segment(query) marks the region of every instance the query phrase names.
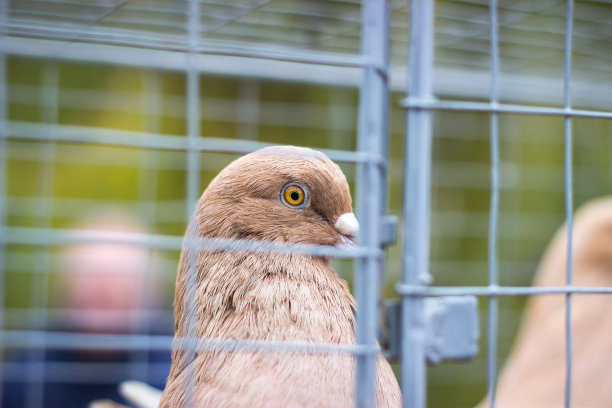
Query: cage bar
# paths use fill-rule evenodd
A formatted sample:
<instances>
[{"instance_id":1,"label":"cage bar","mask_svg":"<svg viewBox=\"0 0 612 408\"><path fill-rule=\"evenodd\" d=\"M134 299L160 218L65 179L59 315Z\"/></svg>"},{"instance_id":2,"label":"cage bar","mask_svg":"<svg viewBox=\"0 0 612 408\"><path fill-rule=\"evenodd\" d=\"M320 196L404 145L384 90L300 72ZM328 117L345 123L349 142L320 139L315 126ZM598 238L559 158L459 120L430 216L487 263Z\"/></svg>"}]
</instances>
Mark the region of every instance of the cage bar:
<instances>
[{"instance_id":1,"label":"cage bar","mask_svg":"<svg viewBox=\"0 0 612 408\"><path fill-rule=\"evenodd\" d=\"M409 109L407 115L405 165L403 207L403 229L404 230L402 284L422 288L429 284L431 277L429 273L429 250L431 198L431 161L432 111L416 108ZM425 334L424 297L417 295L403 295L401 301L401 342L400 355L402 367L401 384L404 397L403 402L405 408L424 408L426 404ZM410 32L409 77L408 93L411 98L427 102L433 100L433 90L432 86L434 41L433 36L434 24L433 1L416 1L411 3Z\"/></svg>"},{"instance_id":2,"label":"cage bar","mask_svg":"<svg viewBox=\"0 0 612 408\"><path fill-rule=\"evenodd\" d=\"M6 243L7 209L8 183L7 168L8 170L6 149L8 108L7 101L7 56L4 45L6 35L8 15L8 0L0 0L0 360L4 361L4 342L5 320L4 312L5 304L5 282ZM3 398L4 394L4 364L0 364L0 402Z\"/></svg>"},{"instance_id":3,"label":"cage bar","mask_svg":"<svg viewBox=\"0 0 612 408\"><path fill-rule=\"evenodd\" d=\"M497 112L490 112L491 187L488 247L489 286L497 287L498 283L498 266L497 244L499 215L499 155L499 131L498 116ZM487 357L488 365L487 386L491 408L495 408L495 399L497 376L498 330L499 305L497 297L493 294L489 299L487 350ZM499 52L497 7L497 0L491 0L489 6L491 54L491 79L490 102L492 106L496 106L498 102Z\"/></svg>"},{"instance_id":4,"label":"cage bar","mask_svg":"<svg viewBox=\"0 0 612 408\"><path fill-rule=\"evenodd\" d=\"M360 355L372 354L370 348L358 345L344 345L332 343L317 343L292 341L240 340L216 338L189 337L179 338L163 335L105 334L71 333L47 331L44 337L40 331L5 330L3 340L6 348L39 347L44 347L48 349L106 350L140 350L145 343L149 350L167 350L172 347L187 351L244 351L274 353L282 352L287 353L335 354Z\"/></svg>"},{"instance_id":5,"label":"cage bar","mask_svg":"<svg viewBox=\"0 0 612 408\"><path fill-rule=\"evenodd\" d=\"M147 227L154 224L157 204L158 182L159 152L155 150L143 150L140 155L139 172L139 198L141 219L146 223ZM160 132L161 96L161 78L158 72L147 72L143 79L143 94L142 98L143 112L142 126L145 131L156 133ZM144 270L145 283L139 291L139 313L142 317L132 329L133 334L141 333L150 334L151 330L150 310L151 306L150 297L152 292L154 275L152 271L154 252L152 248L147 248L146 263ZM148 340L145 340L143 350L135 350L130 353L130 376L135 379L147 382L151 368L148 353Z\"/></svg>"},{"instance_id":6,"label":"cage bar","mask_svg":"<svg viewBox=\"0 0 612 408\"><path fill-rule=\"evenodd\" d=\"M187 151L231 153L248 153L273 144L264 142L226 139L218 137L203 137L195 138L190 142L180 136L112 129L103 129L91 127L74 125L50 125L46 127L37 123L18 121L10 121L7 125L7 139L16 140L45 141L52 141L56 142L144 148L174 151ZM364 152L330 149L319 149L333 160L343 162L361 163L372 162L379 164L384 164L379 156L372 156Z\"/></svg>"},{"instance_id":7,"label":"cage bar","mask_svg":"<svg viewBox=\"0 0 612 408\"><path fill-rule=\"evenodd\" d=\"M572 243L573 235L573 168L572 161L573 149L572 120L571 116L565 116L564 123L564 139L565 143L564 156L564 178L567 236L566 281L568 289L572 287L573 273L573 247ZM571 109L571 74L572 52L573 16L574 4L573 0L566 0L565 52L564 57L564 109ZM566 361L565 408L571 407L572 367L573 360L572 351L572 331L571 316L572 310L571 297L571 293L567 292L565 297L566 299L566 313L565 317L566 327Z\"/></svg>"},{"instance_id":8,"label":"cage bar","mask_svg":"<svg viewBox=\"0 0 612 408\"><path fill-rule=\"evenodd\" d=\"M6 227L7 235L6 243L37 246L49 246L102 244L115 244L167 250L180 250L184 248L196 251L206 250L210 251L221 250L267 253L288 253L324 257L353 258L380 257L384 254L381 249L372 250L366 247L358 247L342 248L326 246L299 244L290 244L240 239L208 238L192 238L183 242L183 237L150 234L119 232L107 232L94 230L72 229L46 229L23 227Z\"/></svg>"},{"instance_id":9,"label":"cage bar","mask_svg":"<svg viewBox=\"0 0 612 408\"><path fill-rule=\"evenodd\" d=\"M187 138L188 143L187 156L186 195L186 221L188 226L185 238L186 242L198 239L197 223L191 219L196 209L197 201L200 194L200 154L194 147L201 134L200 109L200 74L194 61L198 52L197 46L202 30L200 18L201 5L199 0L189 0L188 5L187 26L187 59L186 70ZM187 264L186 291L185 298L186 306L186 335L188 339L197 339L197 285L198 281L197 262L199 251L192 249L184 253ZM194 364L189 364L196 356L196 349L189 348L185 351L186 355L185 360L186 381L183 383L185 398L189 405L195 405L195 369ZM172 344L175 348L176 338Z\"/></svg>"},{"instance_id":10,"label":"cage bar","mask_svg":"<svg viewBox=\"0 0 612 408\"><path fill-rule=\"evenodd\" d=\"M30 316L29 326L33 330L44 330L47 326L47 311L49 286L50 248L43 248L43 251L37 254L33 272L40 275L39 279L34 279L30 290L33 301L33 306L41 309L41 313ZM26 407L33 408L43 406L44 396L45 366L46 352L45 347L37 350L30 350L29 354L28 381L28 389L26 401ZM41 113L44 123L56 123L58 115L59 74L57 65L52 62L44 65L42 76L43 88ZM55 176L55 170L56 144L50 143L44 145L40 155L42 164L38 172L37 189L41 196L52 196ZM40 202L35 210L38 214L37 227L44 228L50 228L53 206L53 199L48 202Z\"/></svg>"},{"instance_id":11,"label":"cage bar","mask_svg":"<svg viewBox=\"0 0 612 408\"><path fill-rule=\"evenodd\" d=\"M583 294L612 294L612 287L569 287L565 286L559 287L550 287L540 286L536 287L526 286L443 286L421 287L401 283L396 285L396 291L400 294L406 296L457 296L464 295L485 296L489 297L494 296L534 296L539 295L572 294L576 293Z\"/></svg>"},{"instance_id":12,"label":"cage bar","mask_svg":"<svg viewBox=\"0 0 612 408\"><path fill-rule=\"evenodd\" d=\"M538 115L545 116L583 117L588 118L612 119L612 113L607 111L601 111L566 108L560 108L545 106L537 106L521 105L500 103L464 101L455 101L435 100L427 101L415 100L412 98L405 98L401 105L406 108L438 110L459 111L484 112L510 114Z\"/></svg>"},{"instance_id":13,"label":"cage bar","mask_svg":"<svg viewBox=\"0 0 612 408\"><path fill-rule=\"evenodd\" d=\"M386 0L367 0L362 3L362 56L367 63L360 88L359 111L358 146L359 152L377 158L379 162L368 162L359 166L357 176L357 205L361 227L360 236L360 244L371 251L373 255L357 260L355 267L356 297L358 303L356 336L357 344L368 349L368 353L357 357L355 385L355 406L363 408L374 407L376 403L376 375L378 320L378 309L383 260L374 254L381 246L381 224L385 209L386 185L386 161L388 146L387 122L388 89L387 76L389 60L389 29L390 9Z\"/></svg>"}]
</instances>

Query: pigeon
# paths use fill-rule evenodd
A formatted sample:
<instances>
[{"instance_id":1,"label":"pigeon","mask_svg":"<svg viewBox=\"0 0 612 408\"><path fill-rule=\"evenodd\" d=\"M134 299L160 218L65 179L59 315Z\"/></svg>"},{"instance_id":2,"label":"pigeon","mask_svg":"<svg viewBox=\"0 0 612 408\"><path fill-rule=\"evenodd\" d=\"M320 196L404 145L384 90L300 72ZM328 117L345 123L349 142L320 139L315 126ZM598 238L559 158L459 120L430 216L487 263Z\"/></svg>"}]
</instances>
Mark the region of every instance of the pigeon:
<instances>
[{"instance_id":1,"label":"pigeon","mask_svg":"<svg viewBox=\"0 0 612 408\"><path fill-rule=\"evenodd\" d=\"M564 294L534 296L529 299L523 320L514 347L500 375L497 390L495 407L500 408L512 407L535 408L559 407L564 405L565 397L566 353L565 326L566 307ZM572 294L571 299L571 323L573 338L573 357L571 399L571 406L585 408L607 407L612 406L612 328L612 294ZM612 198L602 198L588 203L577 212L573 232L573 285L579 287L612 287ZM566 282L567 229L563 226L554 237L544 256L534 279L534 287L564 287ZM479 404L480 408L489 407L488 399Z\"/></svg>"},{"instance_id":2,"label":"pigeon","mask_svg":"<svg viewBox=\"0 0 612 408\"><path fill-rule=\"evenodd\" d=\"M355 345L355 302L346 282L333 270L328 257L272 252L213 250L194 250L184 245L178 269L174 305L176 339L192 336L199 338L282 342L329 343L348 346ZM311 149L291 146L274 146L258 150L233 161L213 179L197 203L187 234L198 238L229 239L338 247L353 245L360 227L352 209L349 187L342 170L324 154ZM170 374L159 404L160 408L177 408L190 406L229 407L353 407L354 402L356 360L354 356L340 352L328 354L286 350L226 350L200 349L193 353L174 346ZM401 392L389 363L379 354L376 366L376 405L381 408L401 406ZM187 287L195 284L191 297ZM191 258L195 267L189 268Z\"/></svg>"}]
</instances>

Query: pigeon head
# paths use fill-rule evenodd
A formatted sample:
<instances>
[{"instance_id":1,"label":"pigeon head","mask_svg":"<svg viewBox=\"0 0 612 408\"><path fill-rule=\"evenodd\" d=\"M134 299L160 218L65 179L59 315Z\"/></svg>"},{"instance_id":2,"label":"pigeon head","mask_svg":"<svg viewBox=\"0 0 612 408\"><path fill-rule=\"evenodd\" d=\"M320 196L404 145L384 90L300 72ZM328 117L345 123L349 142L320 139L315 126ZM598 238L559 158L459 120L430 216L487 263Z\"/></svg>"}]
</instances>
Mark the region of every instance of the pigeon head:
<instances>
[{"instance_id":1,"label":"pigeon head","mask_svg":"<svg viewBox=\"0 0 612 408\"><path fill-rule=\"evenodd\" d=\"M234 238L305 244L326 245L350 244L357 235L359 225L352 211L350 191L345 177L340 168L324 154L307 148L288 146L277 146L265 148L239 158L227 166L209 185L198 204L197 214L200 236L210 237Z\"/></svg>"}]
</instances>

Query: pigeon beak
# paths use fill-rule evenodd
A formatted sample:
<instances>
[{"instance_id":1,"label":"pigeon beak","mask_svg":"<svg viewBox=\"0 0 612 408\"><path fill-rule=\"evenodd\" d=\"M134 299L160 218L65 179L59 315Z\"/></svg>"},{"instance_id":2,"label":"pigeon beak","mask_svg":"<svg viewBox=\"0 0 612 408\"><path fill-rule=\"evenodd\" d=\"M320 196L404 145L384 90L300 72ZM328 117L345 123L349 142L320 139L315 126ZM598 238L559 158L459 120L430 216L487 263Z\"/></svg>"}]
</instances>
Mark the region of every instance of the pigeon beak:
<instances>
[{"instance_id":1,"label":"pigeon beak","mask_svg":"<svg viewBox=\"0 0 612 408\"><path fill-rule=\"evenodd\" d=\"M335 229L343 236L353 241L357 235L359 231L359 223L354 214L355 213L345 213L339 217L334 225Z\"/></svg>"}]
</instances>

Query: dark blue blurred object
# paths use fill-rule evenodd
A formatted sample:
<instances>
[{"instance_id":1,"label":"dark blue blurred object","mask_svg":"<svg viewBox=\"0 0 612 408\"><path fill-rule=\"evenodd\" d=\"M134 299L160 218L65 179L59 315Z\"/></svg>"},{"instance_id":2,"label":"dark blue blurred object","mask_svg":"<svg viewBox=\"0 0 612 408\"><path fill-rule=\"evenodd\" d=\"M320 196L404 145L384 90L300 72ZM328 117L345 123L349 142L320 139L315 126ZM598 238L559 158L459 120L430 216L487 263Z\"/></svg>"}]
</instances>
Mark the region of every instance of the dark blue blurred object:
<instances>
[{"instance_id":1,"label":"dark blue blurred object","mask_svg":"<svg viewBox=\"0 0 612 408\"><path fill-rule=\"evenodd\" d=\"M96 399L109 399L119 402L124 401L118 393L118 385L123 380L140 380L160 389L164 387L169 371L171 359L170 351L128 351L46 350L28 349L26 350L5 351L3 369L2 402L1 406L5 408L27 408L31 407L58 408L83 408ZM42 356L44 364L40 361Z\"/></svg>"}]
</instances>

